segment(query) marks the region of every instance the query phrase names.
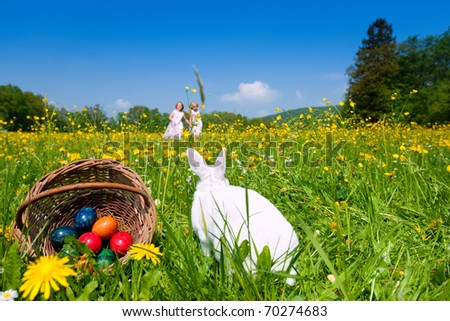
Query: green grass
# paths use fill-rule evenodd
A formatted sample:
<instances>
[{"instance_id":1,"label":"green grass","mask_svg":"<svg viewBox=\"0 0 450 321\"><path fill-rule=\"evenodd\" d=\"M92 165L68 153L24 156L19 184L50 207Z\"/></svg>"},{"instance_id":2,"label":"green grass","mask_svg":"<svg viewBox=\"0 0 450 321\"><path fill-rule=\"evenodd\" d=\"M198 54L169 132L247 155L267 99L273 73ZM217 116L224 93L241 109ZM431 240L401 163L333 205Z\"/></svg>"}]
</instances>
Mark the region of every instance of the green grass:
<instances>
[{"instance_id":1,"label":"green grass","mask_svg":"<svg viewBox=\"0 0 450 321\"><path fill-rule=\"evenodd\" d=\"M70 278L68 288L52 294L51 300L358 300L448 300L450 296L450 171L450 136L448 127L429 129L419 127L365 126L343 130L332 137L334 145L345 140L345 144L330 158L325 132L318 127L282 133L282 125L274 139L279 143L289 138L301 147L314 139L314 164L302 161L294 167L286 166L285 157L306 154L302 148L275 157L272 163L265 159L261 148L255 147L255 159L238 154L240 164L230 157L226 175L231 183L256 190L274 203L293 225L301 242L294 259L298 275L297 284L289 286L276 274L263 265L257 276L250 276L243 270L238 251L224 248L221 262L204 256L190 223L190 209L197 179L188 168L186 158L169 157L162 167L150 166L142 156L131 155L128 165L141 175L158 204L157 209L158 219L153 241L164 254L159 265L153 266L151 262L131 260L124 265L116 264L109 271L78 269L78 276ZM16 211L33 184L46 173L61 166L61 160L69 157L59 150L63 147L83 157L101 157L101 147L110 140L119 140L109 133L90 136L74 134L61 135L40 133L28 134L0 133L2 148L0 152L0 226L2 230L0 237L0 290L18 289L29 258L18 250L18 244L8 235L8 228L15 218ZM235 141L244 142L248 136L261 144L266 133L256 133L254 128L237 135L205 133L198 144L214 141L219 145ZM149 140L160 141L158 137L149 137L142 133L133 133L133 139L144 143ZM427 153L415 151L420 143ZM231 259L232 271L226 266Z\"/></svg>"}]
</instances>

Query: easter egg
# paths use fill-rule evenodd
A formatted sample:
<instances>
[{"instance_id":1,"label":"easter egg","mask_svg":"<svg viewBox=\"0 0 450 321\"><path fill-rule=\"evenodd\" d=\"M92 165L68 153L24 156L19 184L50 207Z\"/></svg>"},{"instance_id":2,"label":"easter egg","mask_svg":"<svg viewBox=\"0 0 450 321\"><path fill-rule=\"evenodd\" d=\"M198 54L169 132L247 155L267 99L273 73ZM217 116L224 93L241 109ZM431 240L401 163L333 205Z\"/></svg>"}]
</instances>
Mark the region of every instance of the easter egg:
<instances>
[{"instance_id":1,"label":"easter egg","mask_svg":"<svg viewBox=\"0 0 450 321\"><path fill-rule=\"evenodd\" d=\"M128 232L127 232L121 231L123 232L118 232L113 235L110 241L110 247L113 252L120 256L121 256L125 255L128 251L133 242L132 237Z\"/></svg>"},{"instance_id":2,"label":"easter egg","mask_svg":"<svg viewBox=\"0 0 450 321\"><path fill-rule=\"evenodd\" d=\"M97 258L96 261L98 267L103 269L104 268L108 268L114 261L104 257L102 258Z\"/></svg>"},{"instance_id":3,"label":"easter egg","mask_svg":"<svg viewBox=\"0 0 450 321\"><path fill-rule=\"evenodd\" d=\"M105 216L100 218L96 221L92 227L91 231L98 235L103 239L105 240L111 238L117 231L118 224L115 218L111 216Z\"/></svg>"},{"instance_id":4,"label":"easter egg","mask_svg":"<svg viewBox=\"0 0 450 321\"><path fill-rule=\"evenodd\" d=\"M50 240L52 245L56 251L60 251L64 244L64 241L67 236L73 236L78 239L79 235L79 234L73 227L69 226L59 226L51 232L50 236Z\"/></svg>"},{"instance_id":5,"label":"easter egg","mask_svg":"<svg viewBox=\"0 0 450 321\"><path fill-rule=\"evenodd\" d=\"M97 257L96 260L97 266L100 268L108 268L113 262L114 264L114 259L110 259L112 258L105 256L101 256L103 257Z\"/></svg>"},{"instance_id":6,"label":"easter egg","mask_svg":"<svg viewBox=\"0 0 450 321\"><path fill-rule=\"evenodd\" d=\"M103 258L108 259L112 261L114 261L116 257L116 256L111 250L107 248L103 248L97 255L97 258Z\"/></svg>"},{"instance_id":7,"label":"easter egg","mask_svg":"<svg viewBox=\"0 0 450 321\"><path fill-rule=\"evenodd\" d=\"M74 217L74 225L75 229L81 233L83 233L91 230L91 228L95 222L96 220L96 211L94 208L90 207L84 207L77 211Z\"/></svg>"},{"instance_id":8,"label":"easter egg","mask_svg":"<svg viewBox=\"0 0 450 321\"><path fill-rule=\"evenodd\" d=\"M91 248L94 253L98 253L102 247L102 241L101 237L96 234L92 232L85 232L80 236L78 240L86 244Z\"/></svg>"}]
</instances>

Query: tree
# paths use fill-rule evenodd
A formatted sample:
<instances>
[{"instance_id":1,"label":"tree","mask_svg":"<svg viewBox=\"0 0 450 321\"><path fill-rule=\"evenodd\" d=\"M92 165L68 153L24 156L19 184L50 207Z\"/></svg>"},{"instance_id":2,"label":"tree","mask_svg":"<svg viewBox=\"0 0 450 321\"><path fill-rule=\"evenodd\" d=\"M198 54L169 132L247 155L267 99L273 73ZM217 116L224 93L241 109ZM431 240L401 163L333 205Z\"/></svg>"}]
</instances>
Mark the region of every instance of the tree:
<instances>
[{"instance_id":1,"label":"tree","mask_svg":"<svg viewBox=\"0 0 450 321\"><path fill-rule=\"evenodd\" d=\"M0 86L0 119L1 119L11 124L8 128L13 131L20 130L29 131L34 121L33 117L41 117L45 114L45 110L43 102L43 96L34 94L30 92L24 92L18 87L10 84L5 86Z\"/></svg>"},{"instance_id":2,"label":"tree","mask_svg":"<svg viewBox=\"0 0 450 321\"><path fill-rule=\"evenodd\" d=\"M107 121L107 117L101 106L99 104L95 104L92 108L92 106L86 106L82 108L81 112L77 112L81 115L80 120L81 118L81 124L83 128L87 128L90 127L90 128L99 130L101 129L103 124Z\"/></svg>"},{"instance_id":3,"label":"tree","mask_svg":"<svg viewBox=\"0 0 450 321\"><path fill-rule=\"evenodd\" d=\"M142 120L150 117L150 109L146 106L142 106L138 105L129 109L128 113L128 117L131 123L138 124L144 121Z\"/></svg>"},{"instance_id":4,"label":"tree","mask_svg":"<svg viewBox=\"0 0 450 321\"><path fill-rule=\"evenodd\" d=\"M248 123L248 118L245 116L240 115L242 114L237 114L230 112L224 112L214 111L212 112L203 114L202 117L203 122L207 124L222 124L226 123L229 125L233 125L234 123L238 121L242 123L245 127Z\"/></svg>"},{"instance_id":5,"label":"tree","mask_svg":"<svg viewBox=\"0 0 450 321\"><path fill-rule=\"evenodd\" d=\"M450 76L450 71L449 67L450 59L450 29L439 36L428 36L422 39L417 36L410 37L398 46L398 60L399 70L396 80L398 92L406 94L401 95L397 105L409 112L413 120L420 123L450 121L450 106L449 102ZM414 96L414 99L409 99L408 94L413 90L418 90L418 94Z\"/></svg>"},{"instance_id":6,"label":"tree","mask_svg":"<svg viewBox=\"0 0 450 321\"><path fill-rule=\"evenodd\" d=\"M394 87L395 76L398 70L398 65L396 59L396 41L393 35L393 27L384 19L380 18L370 25L367 32L367 38L362 40L362 45L358 50L354 65L347 70L349 77L349 86L347 100L352 100L356 105L355 112L365 118L371 117L374 121L390 110L390 96Z\"/></svg>"},{"instance_id":7,"label":"tree","mask_svg":"<svg viewBox=\"0 0 450 321\"><path fill-rule=\"evenodd\" d=\"M158 132L167 126L168 120L169 115L167 113L161 114L157 108L150 109L146 106L138 105L131 108L126 112L122 112L117 114L117 122L120 123L132 124L140 130L150 132Z\"/></svg>"}]
</instances>

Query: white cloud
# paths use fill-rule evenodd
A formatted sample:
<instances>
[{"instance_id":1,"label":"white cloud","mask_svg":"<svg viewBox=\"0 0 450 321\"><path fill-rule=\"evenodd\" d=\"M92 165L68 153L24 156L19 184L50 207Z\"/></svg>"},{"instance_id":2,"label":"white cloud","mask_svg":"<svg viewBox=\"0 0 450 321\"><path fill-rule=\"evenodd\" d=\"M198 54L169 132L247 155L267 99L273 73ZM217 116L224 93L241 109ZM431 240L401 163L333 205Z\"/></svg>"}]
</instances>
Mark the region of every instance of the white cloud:
<instances>
[{"instance_id":1,"label":"white cloud","mask_svg":"<svg viewBox=\"0 0 450 321\"><path fill-rule=\"evenodd\" d=\"M125 110L130 108L131 107L131 103L122 98L119 98L115 101L114 106L120 110Z\"/></svg>"},{"instance_id":2,"label":"white cloud","mask_svg":"<svg viewBox=\"0 0 450 321\"><path fill-rule=\"evenodd\" d=\"M238 87L238 91L232 94L226 94L221 97L221 101L235 102L239 103L246 102L272 102L280 95L276 90L270 89L269 85L263 82L259 81L255 81L252 83L240 83Z\"/></svg>"}]
</instances>

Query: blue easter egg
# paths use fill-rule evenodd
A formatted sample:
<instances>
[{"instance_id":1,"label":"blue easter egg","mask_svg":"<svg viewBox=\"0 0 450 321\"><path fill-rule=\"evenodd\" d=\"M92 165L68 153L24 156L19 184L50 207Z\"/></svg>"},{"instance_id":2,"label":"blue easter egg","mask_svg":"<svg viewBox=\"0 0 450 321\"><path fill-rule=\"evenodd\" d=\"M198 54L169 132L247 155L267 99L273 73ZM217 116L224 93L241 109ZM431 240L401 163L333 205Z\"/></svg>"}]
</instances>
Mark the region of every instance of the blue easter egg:
<instances>
[{"instance_id":1,"label":"blue easter egg","mask_svg":"<svg viewBox=\"0 0 450 321\"><path fill-rule=\"evenodd\" d=\"M50 240L52 245L56 251L60 251L64 244L64 241L67 236L74 236L75 238L79 238L79 233L73 227L69 226L60 226L53 230L50 236Z\"/></svg>"},{"instance_id":2,"label":"blue easter egg","mask_svg":"<svg viewBox=\"0 0 450 321\"><path fill-rule=\"evenodd\" d=\"M94 208L90 207L84 207L82 208L76 212L74 219L74 226L77 231L81 233L87 232L90 231L97 218L96 211Z\"/></svg>"}]
</instances>

